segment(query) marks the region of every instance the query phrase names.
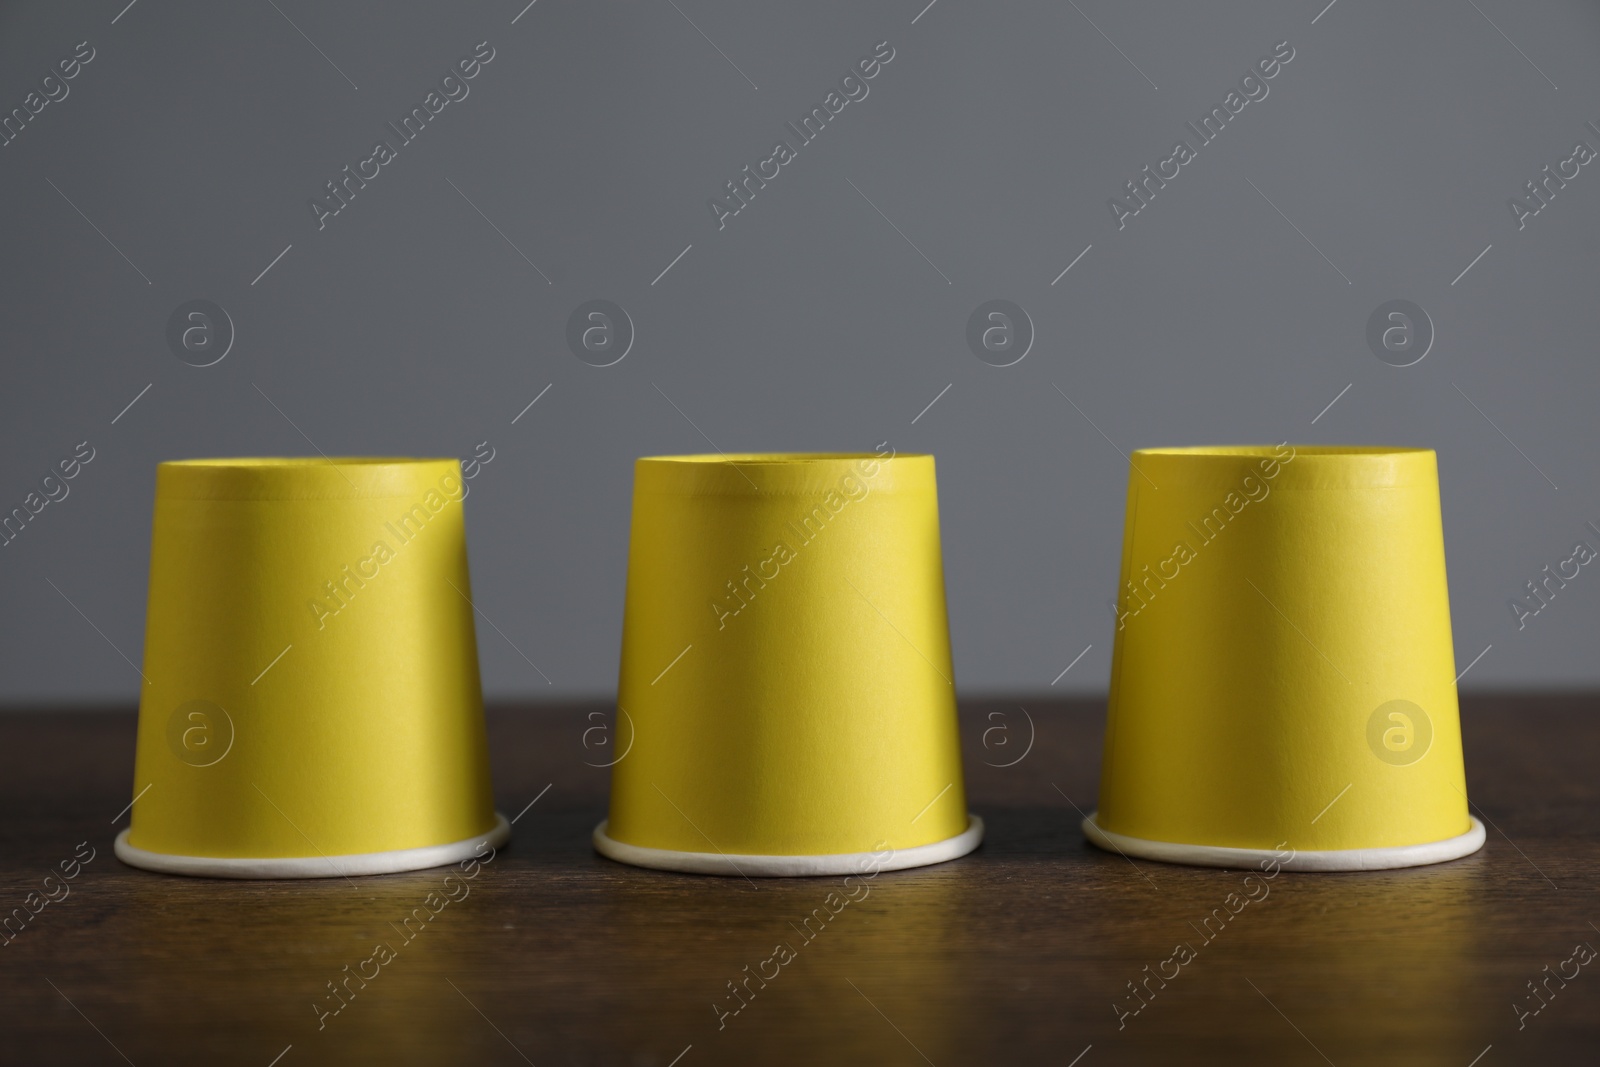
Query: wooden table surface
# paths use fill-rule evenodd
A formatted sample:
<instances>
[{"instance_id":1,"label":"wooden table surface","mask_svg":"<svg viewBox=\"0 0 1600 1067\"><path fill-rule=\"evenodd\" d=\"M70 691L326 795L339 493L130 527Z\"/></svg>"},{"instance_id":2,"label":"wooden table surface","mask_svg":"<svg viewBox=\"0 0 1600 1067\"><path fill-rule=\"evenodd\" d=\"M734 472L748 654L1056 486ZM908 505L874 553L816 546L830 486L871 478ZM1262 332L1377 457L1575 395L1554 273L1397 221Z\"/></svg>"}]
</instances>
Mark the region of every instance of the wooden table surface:
<instances>
[{"instance_id":1,"label":"wooden table surface","mask_svg":"<svg viewBox=\"0 0 1600 1067\"><path fill-rule=\"evenodd\" d=\"M1468 698L1463 711L1469 791L1490 838L1480 854L1435 867L1366 874L1283 874L1208 944L1191 927L1240 886L1242 873L1131 862L1085 845L1076 809L1094 806L1104 702L1024 701L1037 733L1031 752L1013 767L1029 729L1017 702L970 702L962 708L970 805L988 821L987 842L972 856L936 867L880 875L867 898L848 905L738 1013L720 1022L713 1004L731 1005L726 984L767 958L841 879L744 880L665 874L618 865L592 853L588 834L603 814L608 775L582 741L596 705L497 709L489 719L499 808L510 816L550 787L517 824L514 841L338 1014L318 1022L328 983L356 967L443 880L443 870L363 879L254 883L164 877L121 866L110 847L130 796L134 719L124 712L0 714L8 771L0 785L0 892L7 912L86 840L93 853L64 899L46 906L0 953L0 1061L9 1064L298 1064L325 1063L658 1065L832 1063L850 1057L882 1064L1436 1064L1454 1067L1594 1062L1600 1045L1600 967L1570 963L1580 942L1600 946L1600 719L1593 696ZM1133 1005L1129 989L1181 942L1200 942L1198 957L1120 1026L1115 1004ZM1536 1002L1529 981L1554 991Z\"/></svg>"}]
</instances>

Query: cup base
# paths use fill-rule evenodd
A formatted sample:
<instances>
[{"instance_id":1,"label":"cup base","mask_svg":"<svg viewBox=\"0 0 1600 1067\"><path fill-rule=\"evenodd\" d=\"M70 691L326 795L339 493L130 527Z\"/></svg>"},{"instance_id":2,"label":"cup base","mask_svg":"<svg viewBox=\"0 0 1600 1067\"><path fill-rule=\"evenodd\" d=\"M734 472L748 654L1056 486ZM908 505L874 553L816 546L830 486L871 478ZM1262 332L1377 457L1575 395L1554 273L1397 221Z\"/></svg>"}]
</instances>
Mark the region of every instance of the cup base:
<instances>
[{"instance_id":1,"label":"cup base","mask_svg":"<svg viewBox=\"0 0 1600 1067\"><path fill-rule=\"evenodd\" d=\"M486 833L452 843L399 850L334 856L250 858L188 856L153 852L128 844L129 829L121 830L113 846L118 859L130 866L167 874L224 879L304 879L385 874L439 867L478 857L477 850L482 843L498 849L510 839L510 825L502 814L495 812L495 825Z\"/></svg>"},{"instance_id":2,"label":"cup base","mask_svg":"<svg viewBox=\"0 0 1600 1067\"><path fill-rule=\"evenodd\" d=\"M1331 872L1384 870L1427 865L1457 859L1478 851L1485 842L1485 826L1474 816L1470 816L1471 828L1457 837L1411 845L1360 849L1297 851L1287 861L1276 850L1173 843L1132 837L1105 830L1095 823L1097 812L1091 812L1080 825L1091 843L1107 851L1173 864L1241 869L1272 861L1289 870Z\"/></svg>"},{"instance_id":3,"label":"cup base","mask_svg":"<svg viewBox=\"0 0 1600 1067\"><path fill-rule=\"evenodd\" d=\"M729 855L718 852L704 853L651 848L619 842L607 835L608 820L603 820L593 832L592 839L596 851L613 860L630 865L668 871L727 876L788 877L860 874L865 866L875 863L878 871L904 869L940 863L966 855L978 847L985 832L981 817L969 813L969 827L960 834L942 841L893 851L887 859L879 860L880 853L868 852L810 855Z\"/></svg>"}]
</instances>

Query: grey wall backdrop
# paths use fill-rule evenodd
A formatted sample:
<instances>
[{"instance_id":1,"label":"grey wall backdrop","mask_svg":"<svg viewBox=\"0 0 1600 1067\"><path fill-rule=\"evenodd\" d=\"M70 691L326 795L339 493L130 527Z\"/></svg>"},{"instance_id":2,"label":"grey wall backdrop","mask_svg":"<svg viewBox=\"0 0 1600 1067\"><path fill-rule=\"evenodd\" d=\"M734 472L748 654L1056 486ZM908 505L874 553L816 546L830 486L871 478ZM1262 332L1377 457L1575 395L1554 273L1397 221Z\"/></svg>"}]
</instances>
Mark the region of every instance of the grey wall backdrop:
<instances>
[{"instance_id":1,"label":"grey wall backdrop","mask_svg":"<svg viewBox=\"0 0 1600 1067\"><path fill-rule=\"evenodd\" d=\"M4 389L0 396L0 505L18 507L84 441L94 457L0 552L0 704L136 699L155 463L165 458L259 454L472 454L486 440L495 457L472 479L467 511L478 604L499 629L479 628L485 684L493 696L603 694L615 685L633 458L694 450L866 450L878 441L937 455L958 684L967 692L1041 690L1105 686L1127 467L1124 453L1141 445L1278 441L1423 444L1439 450L1457 653L1465 687L1599 684L1600 577L1587 567L1521 628L1507 601L1583 541L1600 548L1595 293L1600 173L1574 145L1600 146L1600 7L1569 2L1054 3L891 0L754 4L729 1L377 3L103 1L0 9L0 191ZM568 317L593 298L625 308L634 338L620 363L568 348ZM973 311L993 298L1015 302L1031 321L1032 348L979 360L966 340ZM779 172L722 226L707 203L748 165ZM1134 215L1124 182L1162 167L1180 139L1197 151ZM1389 338L1398 351L1368 345L1368 318L1392 299L1423 309ZM226 312L183 344L169 342L168 320L198 299ZM809 144L788 129L835 91L855 95ZM1189 130L1233 91L1254 95L1207 145ZM444 103L410 143L391 129L433 90ZM348 168L373 176L341 205L325 188ZM877 47L893 56L863 83L840 81ZM1293 56L1263 82L1239 83L1273 49ZM470 80L440 83L473 50L491 57ZM795 158L764 165L781 139ZM395 155L367 165L379 140Z\"/></svg>"}]
</instances>

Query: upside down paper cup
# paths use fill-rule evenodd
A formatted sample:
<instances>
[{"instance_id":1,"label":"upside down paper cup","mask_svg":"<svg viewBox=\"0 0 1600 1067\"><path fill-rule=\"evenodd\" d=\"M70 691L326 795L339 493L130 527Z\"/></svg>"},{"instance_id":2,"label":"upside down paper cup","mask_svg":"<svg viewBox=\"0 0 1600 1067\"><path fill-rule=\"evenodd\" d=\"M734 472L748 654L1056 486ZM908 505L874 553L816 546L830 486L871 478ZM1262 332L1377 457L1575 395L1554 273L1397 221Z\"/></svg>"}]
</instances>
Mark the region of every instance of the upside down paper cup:
<instances>
[{"instance_id":1,"label":"upside down paper cup","mask_svg":"<svg viewBox=\"0 0 1600 1067\"><path fill-rule=\"evenodd\" d=\"M1087 836L1100 847L1166 862L1243 867L1268 859L1301 870L1354 870L1405 867L1458 858L1482 847L1485 831L1467 808L1435 453L1424 448L1282 446L1147 449L1132 454L1099 808L1083 822Z\"/></svg>"},{"instance_id":2,"label":"upside down paper cup","mask_svg":"<svg viewBox=\"0 0 1600 1067\"><path fill-rule=\"evenodd\" d=\"M649 457L637 461L618 701L621 744L632 744L613 768L609 818L593 832L596 850L613 859L645 867L735 876L848 874L916 866L953 859L978 847L983 823L966 809L946 613L933 457L879 453Z\"/></svg>"},{"instance_id":3,"label":"upside down paper cup","mask_svg":"<svg viewBox=\"0 0 1600 1067\"><path fill-rule=\"evenodd\" d=\"M493 809L463 521L464 485L455 459L221 459L161 463L158 471L131 826L116 838L116 854L130 865L168 873L230 878L308 878L412 870L470 859L479 843L502 844L510 827Z\"/></svg>"}]
</instances>

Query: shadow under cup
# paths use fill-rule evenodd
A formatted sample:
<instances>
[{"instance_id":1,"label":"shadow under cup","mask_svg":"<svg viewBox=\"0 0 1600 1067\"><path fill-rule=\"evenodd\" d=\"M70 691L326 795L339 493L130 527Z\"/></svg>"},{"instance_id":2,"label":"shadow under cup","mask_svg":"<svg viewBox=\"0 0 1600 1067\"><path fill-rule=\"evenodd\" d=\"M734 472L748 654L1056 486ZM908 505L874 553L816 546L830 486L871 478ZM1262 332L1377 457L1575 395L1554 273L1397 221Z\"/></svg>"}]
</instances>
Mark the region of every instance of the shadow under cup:
<instances>
[{"instance_id":1,"label":"shadow under cup","mask_svg":"<svg viewBox=\"0 0 1600 1067\"><path fill-rule=\"evenodd\" d=\"M463 522L464 483L456 460L346 458L199 460L161 463L158 472L131 826L116 841L117 856L132 865L170 873L239 878L319 877L407 870L453 863L506 840L510 828L493 810Z\"/></svg>"},{"instance_id":2,"label":"shadow under cup","mask_svg":"<svg viewBox=\"0 0 1600 1067\"><path fill-rule=\"evenodd\" d=\"M1482 847L1483 828L1467 809L1435 452L1412 448L1284 446L1146 449L1132 453L1099 809L1083 823L1087 836L1099 846L1162 861L1244 867L1265 860L1304 870L1352 870L1409 866L1456 858Z\"/></svg>"}]
</instances>

